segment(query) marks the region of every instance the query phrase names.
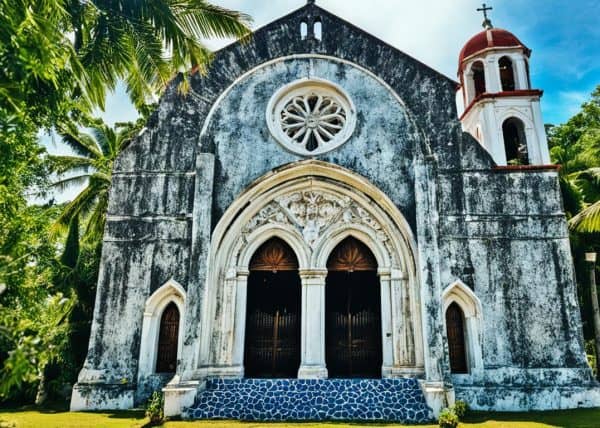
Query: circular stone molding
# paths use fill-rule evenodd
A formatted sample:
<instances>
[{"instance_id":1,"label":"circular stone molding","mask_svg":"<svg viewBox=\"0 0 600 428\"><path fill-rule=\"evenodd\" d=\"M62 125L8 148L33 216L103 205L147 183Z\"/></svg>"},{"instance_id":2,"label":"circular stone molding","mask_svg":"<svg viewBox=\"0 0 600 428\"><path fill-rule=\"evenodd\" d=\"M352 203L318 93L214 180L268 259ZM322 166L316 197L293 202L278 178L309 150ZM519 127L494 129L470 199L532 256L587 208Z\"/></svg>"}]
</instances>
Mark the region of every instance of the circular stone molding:
<instances>
[{"instance_id":1,"label":"circular stone molding","mask_svg":"<svg viewBox=\"0 0 600 428\"><path fill-rule=\"evenodd\" d=\"M353 132L356 124L356 117L354 105L348 95L338 86L328 81L317 79L302 79L284 86L273 95L267 107L267 121L270 132L283 147L292 152L305 156L314 156L333 150L346 142Z\"/></svg>"}]
</instances>

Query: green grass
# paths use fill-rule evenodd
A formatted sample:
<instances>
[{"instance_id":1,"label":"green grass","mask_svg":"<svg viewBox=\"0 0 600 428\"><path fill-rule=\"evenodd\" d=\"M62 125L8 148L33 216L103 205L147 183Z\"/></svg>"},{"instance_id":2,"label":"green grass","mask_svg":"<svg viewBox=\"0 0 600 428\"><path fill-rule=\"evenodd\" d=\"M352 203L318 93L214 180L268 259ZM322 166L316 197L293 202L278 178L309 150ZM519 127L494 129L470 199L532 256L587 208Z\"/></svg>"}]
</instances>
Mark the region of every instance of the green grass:
<instances>
[{"instance_id":1,"label":"green grass","mask_svg":"<svg viewBox=\"0 0 600 428\"><path fill-rule=\"evenodd\" d=\"M33 407L27 407L16 409L0 409L0 428L81 428L146 427L148 423L143 411L93 412L70 412L60 409L41 409ZM564 427L573 428L600 428L600 408L561 411L516 413L478 412L471 413L466 421L459 426L463 427L518 428ZM230 421L198 421L194 422L180 421L169 421L162 426L168 428L255 428L261 427L274 428L324 428L354 428L358 426L368 426L396 428L404 425L392 424L368 424L332 422L324 423L266 423ZM434 428L438 425L421 425L422 428Z\"/></svg>"}]
</instances>

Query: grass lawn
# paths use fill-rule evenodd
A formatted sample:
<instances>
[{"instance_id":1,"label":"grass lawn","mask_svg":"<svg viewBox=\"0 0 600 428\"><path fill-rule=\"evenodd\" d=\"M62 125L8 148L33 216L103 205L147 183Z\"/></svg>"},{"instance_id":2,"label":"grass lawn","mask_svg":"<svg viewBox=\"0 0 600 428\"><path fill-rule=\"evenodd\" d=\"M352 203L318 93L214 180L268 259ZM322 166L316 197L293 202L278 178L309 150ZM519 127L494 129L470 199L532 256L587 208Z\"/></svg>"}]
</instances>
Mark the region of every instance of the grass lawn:
<instances>
[{"instance_id":1,"label":"grass lawn","mask_svg":"<svg viewBox=\"0 0 600 428\"><path fill-rule=\"evenodd\" d=\"M148 421L144 416L143 411L129 411L88 413L78 412L71 413L64 410L48 409L40 409L31 407L16 409L0 409L0 428L83 428L142 427L147 426ZM519 428L563 427L576 428L600 428L600 408L563 411L519 413L498 413L476 412L470 415L460 427ZM291 427L306 428L328 427L333 428L354 428L358 426L395 427L401 427L405 425L391 424L368 424L333 422L325 423L266 423L230 421L199 421L195 422L177 421L170 421L161 426L169 428L223 428L227 427L248 428L266 427L273 428L287 428ZM438 425L420 425L425 427L434 428Z\"/></svg>"}]
</instances>

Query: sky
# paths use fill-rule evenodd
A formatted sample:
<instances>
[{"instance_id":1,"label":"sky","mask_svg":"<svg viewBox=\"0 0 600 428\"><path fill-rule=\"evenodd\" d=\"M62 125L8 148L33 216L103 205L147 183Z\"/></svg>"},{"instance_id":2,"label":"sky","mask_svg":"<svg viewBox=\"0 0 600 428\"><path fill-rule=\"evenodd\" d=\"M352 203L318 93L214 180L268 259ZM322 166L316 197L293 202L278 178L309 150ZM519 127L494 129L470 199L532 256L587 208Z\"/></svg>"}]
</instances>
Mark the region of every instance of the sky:
<instances>
[{"instance_id":1,"label":"sky","mask_svg":"<svg viewBox=\"0 0 600 428\"><path fill-rule=\"evenodd\" d=\"M600 81L600 0L488 0L487 4L493 8L489 15L494 26L511 31L532 51L530 66L532 87L543 90L542 107L545 123L560 124L576 113ZM483 15L475 10L482 5L478 0L316 0L316 4L330 11L444 74L456 80L458 54L468 39L482 30ZM249 14L253 19L253 28L258 28L304 5L305 0L211 0L215 4ZM118 86L116 91L108 98L105 111L97 113L109 124L135 119L137 115L122 87ZM230 40L207 40L206 45L216 50L231 42ZM49 152L62 153L66 150L58 143L47 143ZM76 193L76 189L59 196L59 200L69 199Z\"/></svg>"}]
</instances>

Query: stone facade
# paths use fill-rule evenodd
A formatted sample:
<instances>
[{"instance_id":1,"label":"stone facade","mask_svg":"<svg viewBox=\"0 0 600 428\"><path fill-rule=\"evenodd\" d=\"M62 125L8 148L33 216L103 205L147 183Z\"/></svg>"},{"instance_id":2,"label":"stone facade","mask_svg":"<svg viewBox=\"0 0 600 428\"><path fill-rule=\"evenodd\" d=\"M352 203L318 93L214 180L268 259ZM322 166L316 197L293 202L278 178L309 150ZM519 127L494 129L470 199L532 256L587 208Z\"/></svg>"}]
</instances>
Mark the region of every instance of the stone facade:
<instances>
[{"instance_id":1,"label":"stone facade","mask_svg":"<svg viewBox=\"0 0 600 428\"><path fill-rule=\"evenodd\" d=\"M600 405L600 397L585 358L568 235L555 168L498 169L487 151L460 127L455 106L456 83L314 4L310 4L256 31L249 43L236 43L218 52L206 75L194 75L189 95L181 95L174 80L142 134L125 149L116 162L108 212L93 325L87 359L73 393L71 409L130 408L143 402L152 391L165 386L167 414L178 414L194 405L208 378L242 378L248 263L255 250L271 236L285 240L297 255L302 286L302 350L298 378L327 378L324 344L324 291L327 257L340 240L352 235L368 246L377 260L381 288L382 378L417 378L428 404L436 413L457 395L477 409L506 409L561 408ZM266 121L272 96L288 84L301 80L330 83L352 101L340 121L356 120L347 137L333 149L311 157L295 153L275 139ZM160 314L173 301L181 312L176 375L155 374ZM456 302L464 312L468 373L451 374L444 315L450 303ZM315 21L323 27L319 40L311 33ZM300 31L302 22L309 28L305 38Z\"/></svg>"}]
</instances>

